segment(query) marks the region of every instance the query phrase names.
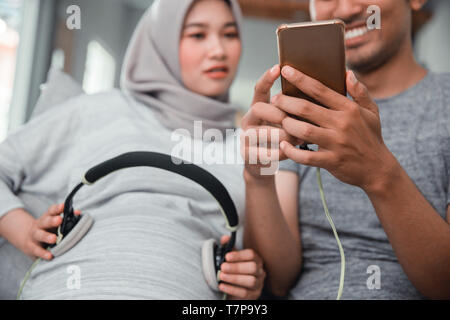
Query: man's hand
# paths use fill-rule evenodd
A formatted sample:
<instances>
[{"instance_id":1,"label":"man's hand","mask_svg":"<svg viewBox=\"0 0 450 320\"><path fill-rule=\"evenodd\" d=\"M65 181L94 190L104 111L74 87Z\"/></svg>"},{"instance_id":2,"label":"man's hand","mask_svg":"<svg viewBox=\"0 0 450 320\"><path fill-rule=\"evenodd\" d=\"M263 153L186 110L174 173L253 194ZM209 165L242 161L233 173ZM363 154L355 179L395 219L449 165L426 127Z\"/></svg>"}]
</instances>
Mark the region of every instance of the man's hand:
<instances>
[{"instance_id":1,"label":"man's hand","mask_svg":"<svg viewBox=\"0 0 450 320\"><path fill-rule=\"evenodd\" d=\"M222 264L219 279L224 282L219 284L219 289L223 292L229 294L229 299L237 299L254 300L258 299L261 294L263 287L266 274L263 268L263 262L259 255L252 249L246 249L238 251L233 251L226 254L224 263ZM221 239L221 244L225 244L231 238L228 236L223 236Z\"/></svg>"},{"instance_id":2,"label":"man's hand","mask_svg":"<svg viewBox=\"0 0 450 320\"><path fill-rule=\"evenodd\" d=\"M64 209L64 204L57 204L50 207L47 212L42 215L39 219L33 219L33 220L28 229L23 246L23 250L26 255L33 259L39 257L46 260L51 260L53 257L51 253L43 248L43 246L56 243L57 239L55 232L57 227L61 224L63 219L60 215ZM73 212L77 215L81 214L79 210Z\"/></svg>"},{"instance_id":3,"label":"man's hand","mask_svg":"<svg viewBox=\"0 0 450 320\"><path fill-rule=\"evenodd\" d=\"M290 67L283 67L282 74L287 80L312 98L329 108L324 108L306 100L279 94L273 97L271 102L285 112L302 117L316 124L314 125L286 116L282 121L282 128L290 135L319 146L319 151L313 152L294 148L290 142L284 142L279 145L285 155L298 163L326 169L338 179L346 183L357 186L365 190L376 188L398 163L383 141L378 107L371 98L366 87L358 81L352 72L347 72L347 88L354 101L328 88L318 81Z\"/></svg>"}]
</instances>

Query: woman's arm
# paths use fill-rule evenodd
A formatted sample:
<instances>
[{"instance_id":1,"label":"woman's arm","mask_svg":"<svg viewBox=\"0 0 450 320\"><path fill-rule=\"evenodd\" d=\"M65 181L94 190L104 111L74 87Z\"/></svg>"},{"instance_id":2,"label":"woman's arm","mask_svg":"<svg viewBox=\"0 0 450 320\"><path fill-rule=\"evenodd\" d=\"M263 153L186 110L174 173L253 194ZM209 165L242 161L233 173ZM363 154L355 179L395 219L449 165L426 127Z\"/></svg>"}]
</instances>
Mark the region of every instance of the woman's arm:
<instances>
[{"instance_id":1,"label":"woman's arm","mask_svg":"<svg viewBox=\"0 0 450 320\"><path fill-rule=\"evenodd\" d=\"M42 231L57 226L47 221L46 214L37 219L26 211L26 207L22 200L17 196L22 189L25 180L33 182L39 181L43 175L48 173L49 169L64 161L65 149L69 144L73 129L77 124L78 117L76 113L77 109L61 105L61 107L31 120L9 135L0 145L0 235L31 258L40 257L45 259L50 258L47 251L43 249L41 243L54 243L55 239L54 234L49 242L44 236L51 236ZM56 194L64 181L59 185L55 178L40 194ZM35 234L29 231L38 229L42 230Z\"/></svg>"},{"instance_id":2,"label":"woman's arm","mask_svg":"<svg viewBox=\"0 0 450 320\"><path fill-rule=\"evenodd\" d=\"M298 176L291 172L278 172L275 176L273 170L263 172L262 169L272 169L274 162L285 160L287 156L278 147L279 141L288 141L295 146L304 142L291 136L280 127L287 114L278 108L270 104L270 92L275 80L280 76L280 65L275 65L260 78L255 86L254 98L251 107L242 120L241 151L245 163L244 178L246 185L246 214L244 234L244 246L253 249L262 257L267 274L267 285L274 295L285 296L299 275L301 266L301 251L300 236L298 228ZM260 157L268 154L269 164ZM255 135L258 139L252 139Z\"/></svg>"},{"instance_id":3,"label":"woman's arm","mask_svg":"<svg viewBox=\"0 0 450 320\"><path fill-rule=\"evenodd\" d=\"M62 222L62 217L59 215L63 212L64 204L60 204L51 206L45 214L36 219L22 208L15 209L8 212L0 218L0 236L4 238L32 259L40 258L48 260L53 258L52 254L43 247L47 245L56 243L57 237L53 232ZM75 214L79 215L82 212L76 209Z\"/></svg>"},{"instance_id":4,"label":"woman's arm","mask_svg":"<svg viewBox=\"0 0 450 320\"><path fill-rule=\"evenodd\" d=\"M225 257L225 262L221 265L221 269L219 275L219 279L222 281L219 285L219 290L229 295L228 299L235 300L241 299L250 300L257 300L261 295L266 274L264 270L261 257L252 249L245 249L237 251L234 247L232 252L227 253ZM230 240L230 236L222 236L221 241L222 245Z\"/></svg>"},{"instance_id":5,"label":"woman's arm","mask_svg":"<svg viewBox=\"0 0 450 320\"><path fill-rule=\"evenodd\" d=\"M18 208L5 213L0 219L0 237L2 237L11 243L15 247L25 253L25 242L26 234L25 230L28 230L36 219L22 208Z\"/></svg>"},{"instance_id":6,"label":"woman's arm","mask_svg":"<svg viewBox=\"0 0 450 320\"><path fill-rule=\"evenodd\" d=\"M16 141L10 136L0 144L0 220L7 213L13 210L17 210L19 208L24 208L25 206L21 199L17 195L26 176L24 165L17 149Z\"/></svg>"},{"instance_id":7,"label":"woman's arm","mask_svg":"<svg viewBox=\"0 0 450 320\"><path fill-rule=\"evenodd\" d=\"M278 172L275 176L265 176L261 180L245 172L244 174L246 185L246 213L244 239L244 246L254 249L263 259L267 275L267 284L272 293L277 296L285 296L296 280L301 270L301 248L300 233L298 227L298 193L299 179L296 173L285 171Z\"/></svg>"}]
</instances>

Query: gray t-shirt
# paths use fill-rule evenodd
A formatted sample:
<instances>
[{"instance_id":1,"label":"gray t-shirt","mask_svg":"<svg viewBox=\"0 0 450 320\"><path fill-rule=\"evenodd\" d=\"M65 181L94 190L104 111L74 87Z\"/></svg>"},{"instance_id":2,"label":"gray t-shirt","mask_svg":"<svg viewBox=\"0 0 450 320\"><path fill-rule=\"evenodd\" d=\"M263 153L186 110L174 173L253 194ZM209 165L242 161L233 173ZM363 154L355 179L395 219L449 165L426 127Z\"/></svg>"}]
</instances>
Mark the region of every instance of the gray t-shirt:
<instances>
[{"instance_id":1,"label":"gray t-shirt","mask_svg":"<svg viewBox=\"0 0 450 320\"><path fill-rule=\"evenodd\" d=\"M450 74L429 74L413 87L391 98L376 100L380 113L384 142L425 197L440 215L445 220L446 208L450 201L449 181L450 173ZM325 170L320 169L325 198L343 246L346 258L346 273L342 299L420 299L424 298L414 287L402 269L372 205L367 195L359 188L342 182ZM280 162L280 170L290 170L298 173L300 178L299 205L299 222L302 241L303 261L302 271L298 282L290 293L290 299L335 299L338 291L340 271L340 257L337 244L325 215L316 178L316 168L297 164L290 160ZM374 277L377 268L380 273L380 289L376 289ZM312 145L313 150L317 150L317 145Z\"/></svg>"},{"instance_id":2,"label":"gray t-shirt","mask_svg":"<svg viewBox=\"0 0 450 320\"><path fill-rule=\"evenodd\" d=\"M23 299L216 299L222 296L209 288L202 273L201 248L204 241L211 238L219 240L222 235L227 235L226 223L214 198L198 184L174 173L155 168L137 167L117 171L92 185L83 187L74 198L74 207L94 217L95 221L87 235L72 249L51 261L41 261L33 271L23 290ZM225 142L204 142L200 140L173 138L172 131L164 127L155 119L154 114L147 106L124 96L119 89L93 95L81 95L43 113L9 136L0 146L0 216L14 208L23 207L36 216L42 215L51 204L61 203L79 182L88 169L106 160L130 151L153 151L171 154L174 149L186 149L183 158L199 165L211 173L224 184L233 199L242 223L245 195L242 174L243 166L236 161L225 161L223 165L209 157L209 162L201 161L206 153L218 152L230 158L239 156L239 135L230 134ZM17 255L3 253L8 244L0 237L0 290L11 267L24 270L22 263L15 266ZM237 248L242 248L242 228L237 233Z\"/></svg>"}]
</instances>

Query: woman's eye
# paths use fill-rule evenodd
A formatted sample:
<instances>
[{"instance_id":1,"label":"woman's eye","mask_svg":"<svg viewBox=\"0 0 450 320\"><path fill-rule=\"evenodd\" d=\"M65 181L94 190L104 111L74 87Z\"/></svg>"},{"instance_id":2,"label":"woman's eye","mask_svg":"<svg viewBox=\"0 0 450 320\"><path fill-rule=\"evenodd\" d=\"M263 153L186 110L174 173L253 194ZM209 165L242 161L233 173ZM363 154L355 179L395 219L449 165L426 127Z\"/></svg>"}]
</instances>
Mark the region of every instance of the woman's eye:
<instances>
[{"instance_id":1,"label":"woman's eye","mask_svg":"<svg viewBox=\"0 0 450 320\"><path fill-rule=\"evenodd\" d=\"M195 34L191 34L189 37L196 39L204 39L205 37L205 35L201 33L197 33Z\"/></svg>"},{"instance_id":2,"label":"woman's eye","mask_svg":"<svg viewBox=\"0 0 450 320\"><path fill-rule=\"evenodd\" d=\"M232 33L227 33L224 35L228 38L236 38L240 35L236 32L230 32Z\"/></svg>"}]
</instances>

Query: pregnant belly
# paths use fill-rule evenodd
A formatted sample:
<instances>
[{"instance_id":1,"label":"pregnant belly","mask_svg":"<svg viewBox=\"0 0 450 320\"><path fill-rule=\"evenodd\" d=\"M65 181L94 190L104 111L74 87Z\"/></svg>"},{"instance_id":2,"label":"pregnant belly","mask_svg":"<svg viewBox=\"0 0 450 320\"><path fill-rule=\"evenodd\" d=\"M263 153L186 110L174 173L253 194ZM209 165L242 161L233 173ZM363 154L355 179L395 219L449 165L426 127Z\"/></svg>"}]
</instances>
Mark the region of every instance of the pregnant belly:
<instances>
[{"instance_id":1,"label":"pregnant belly","mask_svg":"<svg viewBox=\"0 0 450 320\"><path fill-rule=\"evenodd\" d=\"M201 245L205 239L211 238L211 230L200 221L195 221L192 216L178 212L169 212L159 214L155 213L149 214L133 210L121 215L116 214L107 219L101 214L94 211L90 212L94 217L95 222L88 234L73 248L63 255L50 261L41 261L34 270L23 291L23 299L217 299L221 296L209 289L203 277L201 266Z\"/></svg>"}]
</instances>

